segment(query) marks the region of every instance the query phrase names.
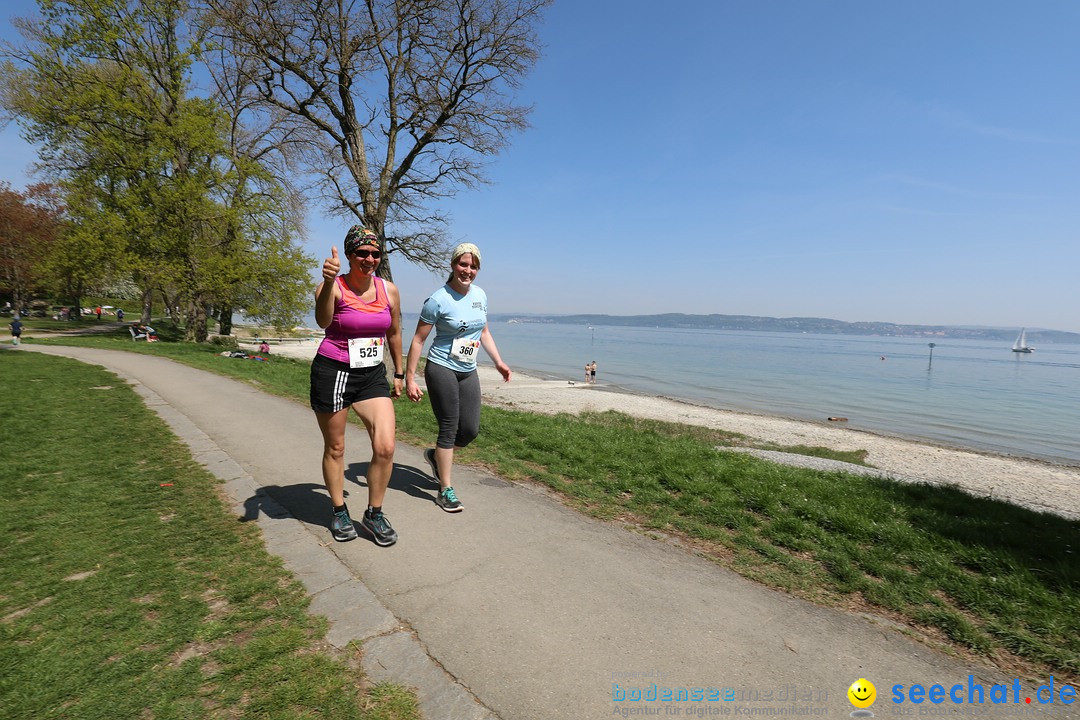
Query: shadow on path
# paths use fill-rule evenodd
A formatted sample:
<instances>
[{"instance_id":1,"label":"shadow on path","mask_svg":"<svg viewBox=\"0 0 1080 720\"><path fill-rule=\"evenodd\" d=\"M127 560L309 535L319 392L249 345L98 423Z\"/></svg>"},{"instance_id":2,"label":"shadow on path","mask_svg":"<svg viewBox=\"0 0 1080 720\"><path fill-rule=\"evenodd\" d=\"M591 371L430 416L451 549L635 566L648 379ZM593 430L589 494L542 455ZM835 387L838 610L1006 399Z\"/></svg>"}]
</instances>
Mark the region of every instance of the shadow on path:
<instances>
[{"instance_id":1,"label":"shadow on path","mask_svg":"<svg viewBox=\"0 0 1080 720\"><path fill-rule=\"evenodd\" d=\"M239 518L241 522L255 521L261 514L273 519L295 518L308 525L329 528L330 509L327 495L323 484L299 483L285 486L273 485L263 486L244 502L244 515ZM401 492L413 497L435 503L438 482L414 467L394 464L389 486L390 493ZM369 462L349 464L345 470L346 500L358 498L364 501L353 512L358 512L366 507L366 494L357 489L367 489L366 474ZM393 496L388 494L388 501L393 502ZM282 507L287 513L281 513Z\"/></svg>"}]
</instances>

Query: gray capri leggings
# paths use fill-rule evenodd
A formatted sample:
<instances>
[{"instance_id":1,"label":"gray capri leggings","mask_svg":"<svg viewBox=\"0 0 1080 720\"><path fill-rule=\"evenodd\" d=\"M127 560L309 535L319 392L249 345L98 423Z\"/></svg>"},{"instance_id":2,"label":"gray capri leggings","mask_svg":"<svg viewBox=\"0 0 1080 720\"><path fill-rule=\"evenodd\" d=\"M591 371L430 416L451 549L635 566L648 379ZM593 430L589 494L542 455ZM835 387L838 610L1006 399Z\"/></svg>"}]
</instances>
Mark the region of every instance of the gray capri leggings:
<instances>
[{"instance_id":1,"label":"gray capri leggings","mask_svg":"<svg viewBox=\"0 0 1080 720\"><path fill-rule=\"evenodd\" d=\"M465 447L478 436L480 427L481 390L477 371L460 372L429 361L425 365L425 379L434 414L438 422L439 428L436 446L440 448Z\"/></svg>"}]
</instances>

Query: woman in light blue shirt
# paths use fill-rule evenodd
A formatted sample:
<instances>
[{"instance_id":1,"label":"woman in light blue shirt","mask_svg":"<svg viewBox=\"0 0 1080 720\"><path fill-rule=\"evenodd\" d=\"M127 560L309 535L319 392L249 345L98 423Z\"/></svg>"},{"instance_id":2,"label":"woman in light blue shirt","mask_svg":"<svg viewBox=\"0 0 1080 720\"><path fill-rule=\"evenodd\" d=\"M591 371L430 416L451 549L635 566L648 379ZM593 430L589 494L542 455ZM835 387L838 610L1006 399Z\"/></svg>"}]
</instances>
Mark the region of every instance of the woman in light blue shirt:
<instances>
[{"instance_id":1,"label":"woman in light blue shirt","mask_svg":"<svg viewBox=\"0 0 1080 720\"><path fill-rule=\"evenodd\" d=\"M435 502L447 512L459 512L464 509L452 485L453 452L468 445L479 433L481 393L476 367L477 357L482 346L506 382L511 379L512 371L502 360L487 324L487 300L485 292L473 283L480 268L481 256L478 248L473 243L461 243L451 255L451 272L446 284L425 301L408 353L406 375L406 394L416 403L424 394L415 381L415 374L424 344L433 328L437 332L428 353L424 375L433 410L439 425L439 433L435 448L425 450L424 455L441 487Z\"/></svg>"}]
</instances>

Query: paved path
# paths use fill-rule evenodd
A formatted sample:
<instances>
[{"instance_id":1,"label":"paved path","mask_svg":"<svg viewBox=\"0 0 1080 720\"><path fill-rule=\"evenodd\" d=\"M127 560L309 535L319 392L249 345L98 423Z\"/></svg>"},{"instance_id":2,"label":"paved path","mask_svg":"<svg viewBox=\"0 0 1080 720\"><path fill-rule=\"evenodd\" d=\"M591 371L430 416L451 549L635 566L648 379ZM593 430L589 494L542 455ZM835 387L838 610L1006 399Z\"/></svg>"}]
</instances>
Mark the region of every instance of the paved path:
<instances>
[{"instance_id":1,"label":"paved path","mask_svg":"<svg viewBox=\"0 0 1080 720\"><path fill-rule=\"evenodd\" d=\"M863 676L878 686L877 716L899 710L889 700L893 684L967 684L969 674L986 687L1013 679L966 665L912 642L885 621L820 608L757 585L668 543L583 517L536 489L509 483L483 471L455 470L455 484L467 510L451 516L434 505L435 488L418 448L399 444L385 509L402 539L389 549L367 542L333 543L326 528L330 509L318 472L322 443L310 410L304 405L263 394L252 387L155 357L105 350L24 345L26 349L68 356L104 366L129 381L191 447L194 455L222 478L238 512L257 519L270 551L281 556L310 590L313 611L331 619L329 641L338 646L362 639L367 674L418 687L425 718L545 719L605 717L629 708L655 708L661 715L740 714L812 714L848 717L847 686ZM731 688L736 699L729 702L640 703L617 697L654 684L659 688ZM347 438L347 483L354 512L363 507L366 434L350 425ZM1040 717L1068 717L1073 706L1038 707ZM943 712L953 706L907 705L903 709Z\"/></svg>"}]
</instances>

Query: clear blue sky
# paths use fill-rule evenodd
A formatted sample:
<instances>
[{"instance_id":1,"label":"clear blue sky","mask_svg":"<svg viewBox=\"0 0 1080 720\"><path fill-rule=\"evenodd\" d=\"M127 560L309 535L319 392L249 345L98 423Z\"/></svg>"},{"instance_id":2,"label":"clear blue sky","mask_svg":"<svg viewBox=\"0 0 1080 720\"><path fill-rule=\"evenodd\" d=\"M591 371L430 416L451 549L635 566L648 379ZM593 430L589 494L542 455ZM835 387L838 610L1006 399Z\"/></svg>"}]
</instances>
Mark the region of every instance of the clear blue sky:
<instances>
[{"instance_id":1,"label":"clear blue sky","mask_svg":"<svg viewBox=\"0 0 1080 720\"><path fill-rule=\"evenodd\" d=\"M557 0L540 31L546 53L520 90L520 99L535 106L531 128L489 167L492 184L458 196L450 205L453 237L478 243L485 263L477 281L488 292L490 312L638 314L668 312L827 317L850 321L1043 327L1080 331L1080 2L972 0L881 2L818 0L678 0L660 4L638 0ZM416 311L441 277L395 265L405 311ZM10 127L1 137L5 159L0 177L21 188L32 156ZM314 204L307 249L322 258L344 233L345 223L322 218ZM24 14L34 5L18 0L5 13Z\"/></svg>"}]
</instances>

